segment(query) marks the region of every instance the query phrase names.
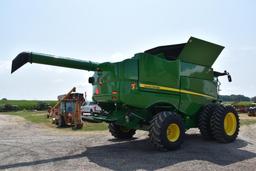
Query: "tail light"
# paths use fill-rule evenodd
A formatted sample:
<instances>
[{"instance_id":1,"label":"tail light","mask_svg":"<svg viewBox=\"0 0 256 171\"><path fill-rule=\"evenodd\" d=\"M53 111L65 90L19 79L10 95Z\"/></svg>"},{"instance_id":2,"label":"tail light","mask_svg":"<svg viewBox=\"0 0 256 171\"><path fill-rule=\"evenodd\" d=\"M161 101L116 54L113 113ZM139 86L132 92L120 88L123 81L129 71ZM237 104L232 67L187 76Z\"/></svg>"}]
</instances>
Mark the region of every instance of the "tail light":
<instances>
[{"instance_id":1,"label":"tail light","mask_svg":"<svg viewBox=\"0 0 256 171\"><path fill-rule=\"evenodd\" d=\"M95 93L97 96L100 92L99 91L99 88L96 88Z\"/></svg>"}]
</instances>

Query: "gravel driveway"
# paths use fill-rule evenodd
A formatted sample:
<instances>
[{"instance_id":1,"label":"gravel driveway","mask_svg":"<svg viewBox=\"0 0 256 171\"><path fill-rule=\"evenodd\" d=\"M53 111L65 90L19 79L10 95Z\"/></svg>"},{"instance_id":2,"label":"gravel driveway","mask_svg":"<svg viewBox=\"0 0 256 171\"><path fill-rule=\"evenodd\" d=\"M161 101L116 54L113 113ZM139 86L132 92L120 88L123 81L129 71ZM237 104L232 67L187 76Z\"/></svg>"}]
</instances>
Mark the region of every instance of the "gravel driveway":
<instances>
[{"instance_id":1,"label":"gravel driveway","mask_svg":"<svg viewBox=\"0 0 256 171\"><path fill-rule=\"evenodd\" d=\"M152 147L147 139L147 132L137 131L136 138L131 141L117 141L113 139L107 131L97 132L76 132L49 128L39 125L28 123L21 117L5 115L0 115L0 170L71 170L205 170L256 170L256 125L244 126L241 129L238 140L230 144L220 144L213 141L204 141L196 128L187 132L186 140L181 149L169 152L161 152L157 151Z\"/></svg>"}]
</instances>

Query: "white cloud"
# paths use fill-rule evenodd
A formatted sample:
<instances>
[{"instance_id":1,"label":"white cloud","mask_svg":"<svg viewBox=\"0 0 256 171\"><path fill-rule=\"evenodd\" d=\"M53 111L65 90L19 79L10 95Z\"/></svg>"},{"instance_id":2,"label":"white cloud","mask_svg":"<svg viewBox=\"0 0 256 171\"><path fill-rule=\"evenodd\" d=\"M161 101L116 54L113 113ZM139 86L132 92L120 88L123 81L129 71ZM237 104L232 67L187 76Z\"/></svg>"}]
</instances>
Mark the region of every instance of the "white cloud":
<instances>
[{"instance_id":1,"label":"white cloud","mask_svg":"<svg viewBox=\"0 0 256 171\"><path fill-rule=\"evenodd\" d=\"M68 73L70 71L66 68L53 66L45 65L39 65L38 64L37 69L42 71L44 72L48 72L60 74Z\"/></svg>"},{"instance_id":2,"label":"white cloud","mask_svg":"<svg viewBox=\"0 0 256 171\"><path fill-rule=\"evenodd\" d=\"M60 78L59 79L55 79L54 78L53 83L57 84L62 83L64 83L64 80Z\"/></svg>"},{"instance_id":3,"label":"white cloud","mask_svg":"<svg viewBox=\"0 0 256 171\"><path fill-rule=\"evenodd\" d=\"M11 61L7 60L0 60L0 73L6 73L11 71Z\"/></svg>"},{"instance_id":4,"label":"white cloud","mask_svg":"<svg viewBox=\"0 0 256 171\"><path fill-rule=\"evenodd\" d=\"M121 52L117 52L115 53L108 58L110 62L111 61L118 62L124 60L124 59L132 57L133 56L128 56L127 54L119 53Z\"/></svg>"}]
</instances>

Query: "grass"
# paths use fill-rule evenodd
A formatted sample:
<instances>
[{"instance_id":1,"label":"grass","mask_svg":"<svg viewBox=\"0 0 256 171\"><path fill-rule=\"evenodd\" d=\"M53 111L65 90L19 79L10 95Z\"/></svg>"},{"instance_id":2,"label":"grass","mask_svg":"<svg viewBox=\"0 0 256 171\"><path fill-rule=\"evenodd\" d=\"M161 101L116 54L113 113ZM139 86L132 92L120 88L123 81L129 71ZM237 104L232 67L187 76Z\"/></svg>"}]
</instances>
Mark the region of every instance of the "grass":
<instances>
[{"instance_id":1,"label":"grass","mask_svg":"<svg viewBox=\"0 0 256 171\"><path fill-rule=\"evenodd\" d=\"M50 106L54 106L55 105L57 101L51 100L0 100L0 106L3 105L8 104L18 106L18 108L22 110L25 109L30 110L35 109L35 108L38 104L39 102L43 102L50 105Z\"/></svg>"},{"instance_id":2,"label":"grass","mask_svg":"<svg viewBox=\"0 0 256 171\"><path fill-rule=\"evenodd\" d=\"M82 130L85 131L100 131L107 130L108 128L108 124L103 122L104 123L91 123L85 122L87 123L84 123Z\"/></svg>"},{"instance_id":3,"label":"grass","mask_svg":"<svg viewBox=\"0 0 256 171\"><path fill-rule=\"evenodd\" d=\"M52 100L0 100L0 105L3 104L7 104L5 103L15 105L26 106L30 106L37 105L38 102L43 102L51 104L53 103L54 104L58 101Z\"/></svg>"},{"instance_id":4,"label":"grass","mask_svg":"<svg viewBox=\"0 0 256 171\"><path fill-rule=\"evenodd\" d=\"M28 121L33 123L47 125L45 126L51 127L55 127L55 125L51 124L51 119L47 119L46 116L46 111L20 111L16 112L5 112L1 114L5 114L17 116L20 116L27 120ZM98 131L107 130L107 123L90 123L86 122L81 130L77 130L80 131ZM241 125L245 125L256 124L256 117L244 118L239 117L241 118L240 123L241 121ZM64 129L62 130L66 130L68 129ZM71 127L70 129L67 130L71 130Z\"/></svg>"},{"instance_id":5,"label":"grass","mask_svg":"<svg viewBox=\"0 0 256 171\"><path fill-rule=\"evenodd\" d=\"M240 118L240 123L241 125L245 125L256 124L256 117L250 116L248 116L248 113L241 113L239 114Z\"/></svg>"},{"instance_id":6,"label":"grass","mask_svg":"<svg viewBox=\"0 0 256 171\"><path fill-rule=\"evenodd\" d=\"M234 102L225 101L221 103L226 106L228 105L232 105Z\"/></svg>"},{"instance_id":7,"label":"grass","mask_svg":"<svg viewBox=\"0 0 256 171\"><path fill-rule=\"evenodd\" d=\"M256 119L241 119L240 122L241 125L245 125L256 124Z\"/></svg>"},{"instance_id":8,"label":"grass","mask_svg":"<svg viewBox=\"0 0 256 171\"><path fill-rule=\"evenodd\" d=\"M255 106L256 104L256 103L248 101L241 101L239 102L223 102L224 105L228 105L241 106L249 107L250 106Z\"/></svg>"},{"instance_id":9,"label":"grass","mask_svg":"<svg viewBox=\"0 0 256 171\"><path fill-rule=\"evenodd\" d=\"M28 121L33 123L47 125L45 126L51 127L55 127L55 125L51 124L51 119L46 118L47 111L19 111L17 112L2 112L2 114L6 114L11 115L18 116L22 117ZM98 131L107 130L107 124L105 123L86 123L88 122L84 123L83 128L80 130L78 131ZM72 130L70 129L72 128L68 129L69 130ZM67 129L65 129L63 130L67 130Z\"/></svg>"},{"instance_id":10,"label":"grass","mask_svg":"<svg viewBox=\"0 0 256 171\"><path fill-rule=\"evenodd\" d=\"M17 116L21 116L22 117L28 121L29 121L33 123L49 123L50 121L50 120L46 118L46 112L44 111L38 111L34 112L30 111L19 111L17 112L3 112L3 114L13 115Z\"/></svg>"}]
</instances>

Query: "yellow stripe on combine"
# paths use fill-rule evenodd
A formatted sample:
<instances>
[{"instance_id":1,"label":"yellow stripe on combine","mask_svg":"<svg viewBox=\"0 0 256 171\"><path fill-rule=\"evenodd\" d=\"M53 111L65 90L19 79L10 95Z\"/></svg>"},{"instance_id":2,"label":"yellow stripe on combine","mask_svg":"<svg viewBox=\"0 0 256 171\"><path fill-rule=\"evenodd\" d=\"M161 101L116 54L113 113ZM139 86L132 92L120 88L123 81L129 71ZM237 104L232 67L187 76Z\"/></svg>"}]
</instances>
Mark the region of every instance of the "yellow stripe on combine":
<instances>
[{"instance_id":1,"label":"yellow stripe on combine","mask_svg":"<svg viewBox=\"0 0 256 171\"><path fill-rule=\"evenodd\" d=\"M210 98L216 99L215 97L204 94L194 92L186 90L179 89L168 87L160 86L156 85L144 84L141 83L138 85L142 88L154 89L158 90L162 90L176 92L181 93L194 95L199 96Z\"/></svg>"}]
</instances>

